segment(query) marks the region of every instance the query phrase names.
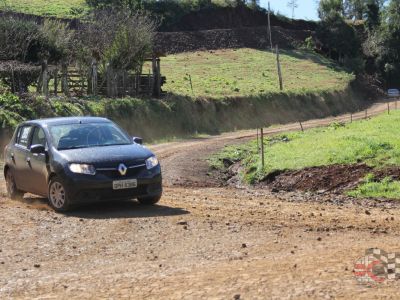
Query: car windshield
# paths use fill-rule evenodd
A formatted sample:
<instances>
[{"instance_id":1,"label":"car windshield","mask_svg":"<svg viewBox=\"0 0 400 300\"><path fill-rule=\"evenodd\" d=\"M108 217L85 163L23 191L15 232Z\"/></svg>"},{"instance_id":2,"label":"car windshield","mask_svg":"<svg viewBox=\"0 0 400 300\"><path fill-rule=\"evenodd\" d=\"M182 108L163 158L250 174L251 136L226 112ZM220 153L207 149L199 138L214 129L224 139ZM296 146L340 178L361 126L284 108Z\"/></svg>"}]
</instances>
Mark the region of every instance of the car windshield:
<instances>
[{"instance_id":1,"label":"car windshield","mask_svg":"<svg viewBox=\"0 0 400 300\"><path fill-rule=\"evenodd\" d=\"M51 126L49 129L54 146L59 150L75 149L82 148L97 147L117 145L126 145L132 143L129 137L121 131L118 127L111 123L90 123L86 124L67 124Z\"/></svg>"}]
</instances>

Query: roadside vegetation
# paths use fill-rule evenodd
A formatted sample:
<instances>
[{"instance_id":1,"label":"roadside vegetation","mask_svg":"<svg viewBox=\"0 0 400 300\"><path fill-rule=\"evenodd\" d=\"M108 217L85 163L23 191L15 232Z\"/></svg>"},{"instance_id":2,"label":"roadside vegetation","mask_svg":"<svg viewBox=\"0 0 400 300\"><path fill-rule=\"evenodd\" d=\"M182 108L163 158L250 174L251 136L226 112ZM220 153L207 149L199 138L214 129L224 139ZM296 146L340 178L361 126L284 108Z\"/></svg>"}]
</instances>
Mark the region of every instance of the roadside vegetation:
<instances>
[{"instance_id":1,"label":"roadside vegetation","mask_svg":"<svg viewBox=\"0 0 400 300\"><path fill-rule=\"evenodd\" d=\"M262 169L256 141L252 141L243 145L226 147L223 151L213 156L210 160L212 166L219 169L224 169L223 159L228 159L234 162L240 161L243 168L241 175L244 181L251 183L261 181L269 174L276 171L299 170L308 167L342 164L351 164L364 163L370 166L378 168L395 165L400 165L400 137L398 133L400 129L400 112L396 111L388 115L381 115L368 120L359 121L348 124L334 123L327 127L308 130L304 132L290 132L266 138L265 143L265 168ZM381 183L369 182L354 193L362 195L368 192L378 184L380 188L387 186L393 188L397 183L385 181Z\"/></svg>"},{"instance_id":2,"label":"roadside vegetation","mask_svg":"<svg viewBox=\"0 0 400 300\"><path fill-rule=\"evenodd\" d=\"M233 97L245 97L279 93L278 75L276 69L276 55L270 52L252 49L242 49L230 50L202 51L170 55L162 59L162 67L163 73L167 74L167 82L163 90L180 95L195 97L220 98ZM332 61L310 51L292 50L285 50L280 57L283 71L284 85L284 93L295 94L315 93L344 90L355 77Z\"/></svg>"},{"instance_id":3,"label":"roadside vegetation","mask_svg":"<svg viewBox=\"0 0 400 300\"><path fill-rule=\"evenodd\" d=\"M356 189L348 192L348 195L355 197L372 198L400 199L400 181L394 180L388 176L382 180L376 180L373 174L368 174L365 178L363 183L359 185Z\"/></svg>"},{"instance_id":4,"label":"roadside vegetation","mask_svg":"<svg viewBox=\"0 0 400 300\"><path fill-rule=\"evenodd\" d=\"M42 16L48 16L64 18L72 18L82 16L84 12L89 8L84 0L0 0L0 9L5 9L17 12Z\"/></svg>"}]
</instances>

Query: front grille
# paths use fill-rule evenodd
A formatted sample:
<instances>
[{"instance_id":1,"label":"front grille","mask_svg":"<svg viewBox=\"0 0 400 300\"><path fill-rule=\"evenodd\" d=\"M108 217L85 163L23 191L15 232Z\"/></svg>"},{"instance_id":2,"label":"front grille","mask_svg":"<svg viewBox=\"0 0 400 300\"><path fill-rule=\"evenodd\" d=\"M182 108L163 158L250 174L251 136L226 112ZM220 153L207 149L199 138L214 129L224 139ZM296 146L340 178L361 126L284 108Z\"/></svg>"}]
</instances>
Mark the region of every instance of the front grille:
<instances>
[{"instance_id":1,"label":"front grille","mask_svg":"<svg viewBox=\"0 0 400 300\"><path fill-rule=\"evenodd\" d=\"M100 174L110 179L122 179L132 177L137 177L142 171L146 170L146 166L142 163L142 164L131 165L125 164L128 168L125 175L121 175L119 171L118 170L118 165L110 167L98 167L96 170L97 174Z\"/></svg>"},{"instance_id":2,"label":"front grille","mask_svg":"<svg viewBox=\"0 0 400 300\"><path fill-rule=\"evenodd\" d=\"M139 175L141 171L142 171L146 168L144 167L139 167L141 168L129 169L128 169L126 174L122 176L118 170L100 170L96 172L99 174L101 174L111 179L122 179L130 177L135 177Z\"/></svg>"}]
</instances>

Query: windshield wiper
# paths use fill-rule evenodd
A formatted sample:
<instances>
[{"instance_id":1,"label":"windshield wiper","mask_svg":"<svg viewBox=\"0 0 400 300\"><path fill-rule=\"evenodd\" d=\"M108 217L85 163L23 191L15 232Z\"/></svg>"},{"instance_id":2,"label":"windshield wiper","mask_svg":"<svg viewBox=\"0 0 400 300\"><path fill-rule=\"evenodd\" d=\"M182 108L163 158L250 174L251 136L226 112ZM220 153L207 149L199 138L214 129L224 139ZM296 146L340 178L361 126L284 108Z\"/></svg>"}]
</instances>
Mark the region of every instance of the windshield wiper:
<instances>
[{"instance_id":1,"label":"windshield wiper","mask_svg":"<svg viewBox=\"0 0 400 300\"><path fill-rule=\"evenodd\" d=\"M99 147L112 146L127 145L131 145L128 143L120 143L116 144L108 144L100 145L96 145L96 147Z\"/></svg>"},{"instance_id":2,"label":"windshield wiper","mask_svg":"<svg viewBox=\"0 0 400 300\"><path fill-rule=\"evenodd\" d=\"M58 150L70 150L75 149L88 148L89 146L82 145L78 145L78 146L67 147L63 148L58 148Z\"/></svg>"}]
</instances>

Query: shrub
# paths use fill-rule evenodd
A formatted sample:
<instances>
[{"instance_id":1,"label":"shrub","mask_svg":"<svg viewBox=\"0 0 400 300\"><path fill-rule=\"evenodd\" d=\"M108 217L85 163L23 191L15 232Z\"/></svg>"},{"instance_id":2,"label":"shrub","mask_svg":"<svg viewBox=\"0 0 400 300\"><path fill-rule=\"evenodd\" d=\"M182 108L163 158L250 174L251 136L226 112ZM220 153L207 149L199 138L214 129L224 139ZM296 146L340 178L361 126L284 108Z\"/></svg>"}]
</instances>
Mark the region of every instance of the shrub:
<instances>
[{"instance_id":1,"label":"shrub","mask_svg":"<svg viewBox=\"0 0 400 300\"><path fill-rule=\"evenodd\" d=\"M2 16L0 19L0 60L16 60L25 61L38 55L35 50L35 44L37 43L40 36L38 25L34 22L21 19L10 16Z\"/></svg>"},{"instance_id":2,"label":"shrub","mask_svg":"<svg viewBox=\"0 0 400 300\"><path fill-rule=\"evenodd\" d=\"M0 95L0 109L5 110L9 110L7 111L13 112L25 118L34 118L35 116L34 112L29 106L25 105L20 100L16 95L9 93L5 93L7 94Z\"/></svg>"}]
</instances>

